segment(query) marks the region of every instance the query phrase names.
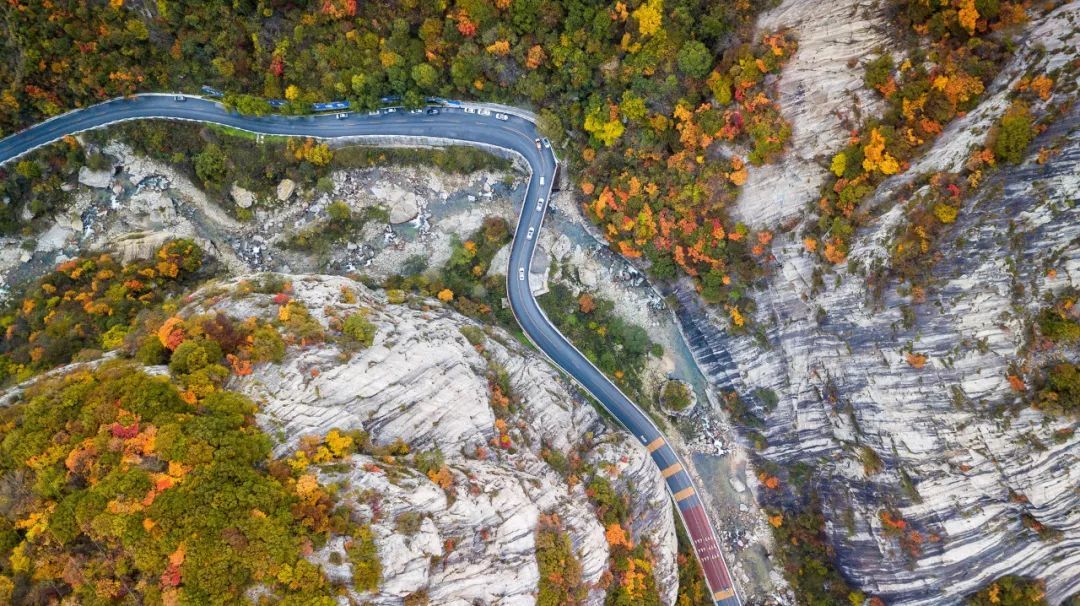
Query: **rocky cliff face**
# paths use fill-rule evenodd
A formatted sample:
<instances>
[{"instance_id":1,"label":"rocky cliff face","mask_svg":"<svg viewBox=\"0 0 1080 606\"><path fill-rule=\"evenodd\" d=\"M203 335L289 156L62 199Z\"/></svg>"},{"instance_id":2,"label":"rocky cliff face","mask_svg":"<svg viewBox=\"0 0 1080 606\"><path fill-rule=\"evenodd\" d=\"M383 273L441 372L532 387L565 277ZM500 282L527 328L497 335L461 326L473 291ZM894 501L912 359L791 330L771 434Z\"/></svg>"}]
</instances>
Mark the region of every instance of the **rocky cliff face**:
<instances>
[{"instance_id":1,"label":"rocky cliff face","mask_svg":"<svg viewBox=\"0 0 1080 606\"><path fill-rule=\"evenodd\" d=\"M1080 190L1080 113L1073 106L1030 146L1030 157L1020 166L1002 169L969 200L943 246L930 299L915 308L915 323L905 322L901 307L911 302L889 287L880 302L871 300L865 276L839 268L820 295L812 292L814 261L804 251L795 231L777 240L775 273L758 300L757 322L767 327L767 345L723 334L724 320L699 307L692 292L680 291L681 319L696 356L715 387L745 394L768 387L781 397L773 411L749 397L753 410L767 420L765 459L787 465L804 462L817 470L828 530L839 566L853 584L894 604L952 604L999 575L1016 574L1045 579L1048 598L1053 604L1080 590L1080 465L1080 439L1054 440L1050 436L1071 424L1029 408L1007 413L1002 410L1018 400L1007 379L1025 343L1026 326L1046 295L1077 284L1080 273L1080 215L1074 203ZM754 172L740 201L740 215L758 225L797 216L813 198L824 171L819 156L833 151L828 143L844 132L836 113L852 106L862 67L846 62L887 41L871 3L843 2L828 4L790 0L763 18L770 27L791 26L802 43L781 79L785 112L795 125L795 143L786 182L774 168ZM1006 94L1025 72L1044 72L1077 60L1071 38L1080 9L1074 2L1032 23L1014 58L989 89L981 106L953 124L913 170L886 183L869 204L886 212L862 231L851 256L865 266L888 256L888 245L901 213L895 194L918 174L958 168L1007 105ZM859 457L869 449L883 462L880 473L867 473ZM916 350L929 358L921 370L906 363L903 351ZM1059 531L1059 539L1041 539L1024 521ZM886 527L882 511L906 521L903 533ZM1043 163L1034 160L1041 147L1059 150ZM821 61L832 66L819 78Z\"/></svg>"},{"instance_id":2,"label":"rocky cliff face","mask_svg":"<svg viewBox=\"0 0 1080 606\"><path fill-rule=\"evenodd\" d=\"M354 596L378 604L399 604L403 597L423 589L436 604L528 604L534 601L539 578L533 538L540 513L557 513L569 535L588 583L598 583L608 567L608 547L601 526L581 484L570 482L541 458L542 447L580 456L607 471L617 489L632 494L633 537L657 545L657 580L666 604L672 603L678 587L673 513L660 476L638 444L612 428L544 361L502 331L488 329L483 345L488 360L462 335L462 328L482 328L436 302L394 305L348 278L325 276L293 276L294 299L302 302L323 325L364 307L379 331L372 346L345 359L336 344L322 344L291 351L282 365L265 365L249 376L233 379L229 387L246 393L262 405L261 424L278 439L277 454L291 454L304 434L324 434L332 428L365 430L377 446L404 440L415 451L440 449L455 479L453 497L420 472L408 469L392 474L376 472L371 457L356 455L345 470L325 474L327 480L344 484L343 497L358 519L371 522L384 567L379 593ZM270 317L278 312L269 295L221 296L221 288L232 289L235 280L195 295L190 311L219 310L235 317ZM503 449L490 443L498 434L487 377L491 362L507 370L512 391L520 397L521 406L506 419L512 448ZM407 535L395 529L395 520L406 511L422 516L419 531ZM348 565L335 566L329 554L342 548L333 543L316 555L333 575L348 576ZM343 288L356 292L356 303L342 303ZM603 590L593 589L589 603L603 603Z\"/></svg>"}]
</instances>

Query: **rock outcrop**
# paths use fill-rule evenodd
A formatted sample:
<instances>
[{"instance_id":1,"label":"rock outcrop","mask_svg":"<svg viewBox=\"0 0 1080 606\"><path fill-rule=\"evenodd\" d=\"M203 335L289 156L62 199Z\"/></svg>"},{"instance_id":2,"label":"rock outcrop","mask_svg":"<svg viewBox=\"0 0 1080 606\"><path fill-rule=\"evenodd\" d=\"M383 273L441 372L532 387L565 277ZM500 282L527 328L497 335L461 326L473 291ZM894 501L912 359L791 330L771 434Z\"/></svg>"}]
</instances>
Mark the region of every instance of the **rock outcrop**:
<instances>
[{"instance_id":1,"label":"rock outcrop","mask_svg":"<svg viewBox=\"0 0 1080 606\"><path fill-rule=\"evenodd\" d=\"M279 440L275 450L278 455L291 454L302 436L338 429L363 429L377 446L404 439L414 451L440 450L454 478L453 498L425 475L407 469L391 476L367 471L371 458L355 455L347 471L327 474L326 479L349 486L344 498L360 519L371 520L384 570L379 593L354 596L378 604L399 604L402 597L422 589L438 604L532 604L540 578L535 556L535 527L540 513L556 513L570 537L588 583L597 583L608 568L608 546L601 526L581 483L569 482L540 455L544 448L582 456L587 463L605 466L617 490L631 494L632 537L651 541L659 558L654 572L665 603L673 603L677 590L674 514L659 473L637 442L606 424L547 363L500 330L487 329L483 347L487 358L462 335L463 328L479 331L483 328L441 305L393 305L350 279L327 276L293 277L294 296L323 324L363 308L379 331L372 346L343 361L340 349L331 342L291 351L282 364L260 366L250 376L234 378L229 385L261 403L260 423ZM498 435L488 376L492 364L505 370L521 407L504 417L513 447L504 449L491 442ZM194 310L219 310L235 317L272 316L278 312L267 294L205 298L196 293ZM396 531L394 519L408 511L424 518L417 533L408 536ZM342 548L332 543L317 555L333 575L348 576L348 566L332 566L329 553ZM356 292L356 304L341 303L343 288ZM602 604L603 590L592 589L590 604ZM233 284L208 286L211 294Z\"/></svg>"},{"instance_id":2,"label":"rock outcrop","mask_svg":"<svg viewBox=\"0 0 1080 606\"><path fill-rule=\"evenodd\" d=\"M718 389L736 389L767 425L765 458L784 465L807 464L816 468L828 533L840 568L855 586L900 606L953 604L1000 575L1015 574L1046 580L1047 598L1055 604L1080 590L1080 439L1067 431L1071 422L1029 408L1002 414L1018 400L1007 378L1026 344L1027 325L1048 295L1076 285L1080 272L1080 212L1072 202L1080 192L1079 110L1070 105L1032 145L1022 166L1001 168L965 206L942 247L929 302L912 307L914 319L903 316L911 301L888 286L879 302L872 299L864 276L838 267L823 289L814 289L815 260L804 251L796 230L775 240L775 273L757 299L756 321L767 329L767 348L747 337L729 337L718 329L726 320L698 306L689 288L679 293L684 328L703 370ZM837 64L823 79L815 65L826 41L847 40L828 61L840 64L882 41L863 2L822 3L790 0L765 19L765 23L794 25L801 47L781 78L784 112L793 120L795 148L788 162L801 163L800 178L780 191L766 171L752 173L739 205L743 218L767 224L810 202L825 169L805 160L828 149L838 125L831 112L851 103L853 75ZM1014 57L989 88L980 107L954 122L915 167L885 183L866 205L883 212L860 232L851 255L863 268L889 257L889 241L903 214L894 192L930 171L957 170L1007 105L1005 97L1022 75L1048 71L1078 58L1070 40L1080 8L1073 2L1032 24ZM883 523L885 509L919 535L904 546ZM867 474L859 456L869 448L881 459L882 471ZM774 410L748 395L767 387L780 397ZM913 349L928 357L922 369L908 364L903 353ZM1056 152L1036 163L1038 149L1052 147ZM1031 528L1035 523L1048 530L1041 536Z\"/></svg>"}]
</instances>

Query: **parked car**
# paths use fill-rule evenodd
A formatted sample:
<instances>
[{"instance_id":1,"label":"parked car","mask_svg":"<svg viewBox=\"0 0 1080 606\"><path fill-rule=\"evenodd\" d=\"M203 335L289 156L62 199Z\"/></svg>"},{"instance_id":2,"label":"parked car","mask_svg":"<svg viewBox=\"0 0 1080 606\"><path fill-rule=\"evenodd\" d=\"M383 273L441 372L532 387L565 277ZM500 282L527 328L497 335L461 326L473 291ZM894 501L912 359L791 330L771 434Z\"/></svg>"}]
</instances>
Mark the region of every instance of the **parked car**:
<instances>
[{"instance_id":1,"label":"parked car","mask_svg":"<svg viewBox=\"0 0 1080 606\"><path fill-rule=\"evenodd\" d=\"M508 115L501 113L496 113L495 115L496 119L503 121L507 121L509 117Z\"/></svg>"},{"instance_id":2,"label":"parked car","mask_svg":"<svg viewBox=\"0 0 1080 606\"><path fill-rule=\"evenodd\" d=\"M534 232L535 231L533 227L530 227L527 232L527 240L531 240L533 238Z\"/></svg>"},{"instance_id":3,"label":"parked car","mask_svg":"<svg viewBox=\"0 0 1080 606\"><path fill-rule=\"evenodd\" d=\"M437 115L440 113L438 108L430 108L425 111L429 115Z\"/></svg>"},{"instance_id":4,"label":"parked car","mask_svg":"<svg viewBox=\"0 0 1080 606\"><path fill-rule=\"evenodd\" d=\"M394 113L398 110L396 108L392 107L382 110L385 111L383 112L388 114L390 113Z\"/></svg>"},{"instance_id":5,"label":"parked car","mask_svg":"<svg viewBox=\"0 0 1080 606\"><path fill-rule=\"evenodd\" d=\"M465 107L464 110L465 113L474 114L478 113L477 112L476 108L470 107Z\"/></svg>"},{"instance_id":6,"label":"parked car","mask_svg":"<svg viewBox=\"0 0 1080 606\"><path fill-rule=\"evenodd\" d=\"M479 115L487 117L487 116L491 116L491 111L487 109L483 108L478 109L478 111Z\"/></svg>"},{"instance_id":7,"label":"parked car","mask_svg":"<svg viewBox=\"0 0 1080 606\"><path fill-rule=\"evenodd\" d=\"M525 272L524 268L519 268L519 273L518 271L519 279L520 281L524 281L525 277Z\"/></svg>"},{"instance_id":8,"label":"parked car","mask_svg":"<svg viewBox=\"0 0 1080 606\"><path fill-rule=\"evenodd\" d=\"M349 112L341 112L337 114L337 119L345 119L349 116Z\"/></svg>"},{"instance_id":9,"label":"parked car","mask_svg":"<svg viewBox=\"0 0 1080 606\"><path fill-rule=\"evenodd\" d=\"M544 147L546 148L550 148L550 142L548 138L543 138L542 141Z\"/></svg>"},{"instance_id":10,"label":"parked car","mask_svg":"<svg viewBox=\"0 0 1080 606\"><path fill-rule=\"evenodd\" d=\"M174 101L179 102L184 102L187 98L182 95L175 95L174 97Z\"/></svg>"}]
</instances>

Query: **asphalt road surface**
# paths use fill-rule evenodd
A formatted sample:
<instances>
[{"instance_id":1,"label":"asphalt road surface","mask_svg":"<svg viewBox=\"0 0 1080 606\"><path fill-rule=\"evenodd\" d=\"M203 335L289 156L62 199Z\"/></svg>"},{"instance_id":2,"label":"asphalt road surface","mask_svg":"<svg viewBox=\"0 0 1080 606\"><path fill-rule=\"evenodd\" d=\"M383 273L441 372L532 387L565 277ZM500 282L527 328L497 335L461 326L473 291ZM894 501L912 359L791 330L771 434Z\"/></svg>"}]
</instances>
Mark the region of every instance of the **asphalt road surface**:
<instances>
[{"instance_id":1,"label":"asphalt road surface","mask_svg":"<svg viewBox=\"0 0 1080 606\"><path fill-rule=\"evenodd\" d=\"M534 123L512 114L498 120L495 112L476 106L438 107L438 113L412 112L399 108L372 113L325 114L310 116L245 116L226 110L221 104L198 97L150 94L118 99L60 115L0 140L0 165L68 135L124 121L157 118L217 124L262 134L321 138L364 137L434 137L456 143L499 147L520 154L533 169L512 246L507 273L507 291L512 310L525 333L539 349L597 399L628 430L641 442L663 475L702 566L716 605L737 606L741 604L700 496L682 462L653 422L588 360L549 321L530 292L530 267L558 164L552 150L539 142ZM532 238L525 237L529 229L535 230Z\"/></svg>"}]
</instances>

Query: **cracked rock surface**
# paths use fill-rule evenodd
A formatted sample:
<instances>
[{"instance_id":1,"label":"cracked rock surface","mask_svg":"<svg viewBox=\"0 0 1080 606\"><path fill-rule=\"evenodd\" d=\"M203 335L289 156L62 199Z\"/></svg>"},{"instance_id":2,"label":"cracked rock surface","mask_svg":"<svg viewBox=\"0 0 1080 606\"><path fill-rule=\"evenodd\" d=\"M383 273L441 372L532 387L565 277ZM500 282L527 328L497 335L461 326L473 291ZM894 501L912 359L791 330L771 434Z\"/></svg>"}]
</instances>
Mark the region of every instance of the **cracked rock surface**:
<instances>
[{"instance_id":1,"label":"cracked rock surface","mask_svg":"<svg viewBox=\"0 0 1080 606\"><path fill-rule=\"evenodd\" d=\"M879 301L871 297L865 274L838 266L824 276L825 288L813 289L816 261L803 250L797 227L774 241L775 266L765 288L754 295L759 307L754 320L764 327L767 345L723 332L724 318L700 306L690 289L680 289L681 321L697 358L715 388L747 394L766 387L780 397L775 409L747 397L751 409L765 421L765 458L787 467L803 463L815 468L828 535L839 567L853 585L894 605L954 604L999 576L1013 574L1045 580L1048 600L1055 605L1080 590L1080 439L1066 431L1073 422L1021 405L1007 378L1024 355L1030 322L1049 297L1080 281L1080 213L1074 203L1080 193L1080 110L1069 106L1032 145L1023 164L999 168L964 205L958 220L940 246L927 302L913 306L914 323L902 313L912 301L891 282ZM814 198L826 166L808 159L835 152L842 131L834 113L852 105L862 67L846 75L847 60L888 42L873 24L881 20L866 3L788 0L764 18L764 24L793 26L801 46L780 80L784 112L793 122L794 148L785 161L793 167L786 186L767 171L753 172L739 202L742 218L763 225L800 213ZM1080 8L1072 2L1034 21L976 110L953 122L912 169L886 182L865 205L882 212L858 232L850 257L864 268L889 258L893 233L904 217L898 194L921 174L957 170L1008 106L1007 94L1026 73L1044 73L1078 58L1073 39ZM904 545L881 521L886 508L900 516L921 541L916 550ZM859 458L866 447L881 459L882 471L868 474ZM927 355L925 366L917 369L905 361L905 350ZM1058 537L1040 537L1024 520L1052 529ZM821 41L843 40L829 56ZM834 67L819 78L817 64L823 60ZM1039 148L1052 148L1056 152L1037 162Z\"/></svg>"},{"instance_id":2,"label":"cracked rock surface","mask_svg":"<svg viewBox=\"0 0 1080 606\"><path fill-rule=\"evenodd\" d=\"M497 436L487 377L488 362L462 334L461 328L481 326L434 301L397 305L348 278L332 276L291 276L294 295L324 326L363 307L379 330L372 346L344 360L337 345L330 342L290 350L282 364L261 365L249 376L233 378L228 387L246 393L261 405L260 424L277 440L276 455L292 454L303 435L324 434L332 428L365 430L377 446L405 440L413 452L440 449L454 478L453 497L420 472L398 466L392 474L372 470L382 462L356 454L344 470L326 471L323 479L348 486L341 493L357 519L371 523L384 571L379 592L353 596L375 604L399 604L403 597L423 589L438 604L533 604L539 579L535 555L535 529L540 513L556 513L571 539L587 583L597 583L608 568L608 549L603 529L581 483L570 481L542 460L542 447L580 454L586 462L602 467L617 491L631 493L631 533L635 541L649 539L658 558L654 572L665 604L673 603L678 587L674 515L660 474L637 441L610 427L546 362L499 329L488 329L483 346L492 361L505 368L522 405L505 418L513 446L506 450L490 443ZM269 295L225 295L243 276L196 293L187 311L220 311L238 318L276 316L277 310ZM343 550L333 542L315 554L332 576L347 578L350 567L330 564L330 552ZM410 511L424 520L414 535L397 532L395 518ZM594 588L589 595L589 604L603 604L604 591ZM356 304L341 303L343 287L356 293ZM487 456L476 457L477 446L486 448Z\"/></svg>"}]
</instances>

